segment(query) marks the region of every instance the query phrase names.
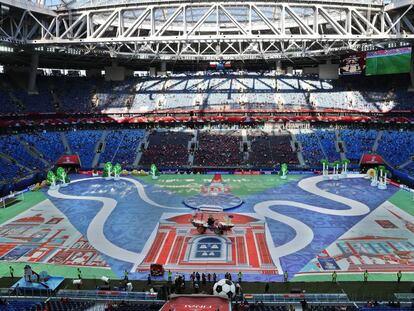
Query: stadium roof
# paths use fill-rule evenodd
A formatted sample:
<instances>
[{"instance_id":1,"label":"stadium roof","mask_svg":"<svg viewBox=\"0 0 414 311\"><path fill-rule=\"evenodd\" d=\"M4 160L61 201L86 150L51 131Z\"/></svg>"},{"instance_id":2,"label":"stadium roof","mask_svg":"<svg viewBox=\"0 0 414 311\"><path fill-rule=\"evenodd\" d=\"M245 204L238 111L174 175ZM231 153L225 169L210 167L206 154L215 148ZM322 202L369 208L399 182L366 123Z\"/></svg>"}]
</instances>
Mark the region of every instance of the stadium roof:
<instances>
[{"instance_id":1,"label":"stadium roof","mask_svg":"<svg viewBox=\"0 0 414 311\"><path fill-rule=\"evenodd\" d=\"M57 8L68 8L72 9L85 8L92 8L110 6L115 5L136 4L140 4L144 3L155 2L151 0L46 0L45 5ZM382 5L392 1L382 0L337 0L332 1L328 0L314 0L311 2L332 3L341 3L345 5L352 4L363 4ZM310 2L307 0L292 0L290 1L271 1L274 2L286 2L295 3L293 2L303 3ZM164 2L166 3L171 2L192 2L190 1L179 1L161 0L157 3ZM225 2L224 0L219 2Z\"/></svg>"}]
</instances>

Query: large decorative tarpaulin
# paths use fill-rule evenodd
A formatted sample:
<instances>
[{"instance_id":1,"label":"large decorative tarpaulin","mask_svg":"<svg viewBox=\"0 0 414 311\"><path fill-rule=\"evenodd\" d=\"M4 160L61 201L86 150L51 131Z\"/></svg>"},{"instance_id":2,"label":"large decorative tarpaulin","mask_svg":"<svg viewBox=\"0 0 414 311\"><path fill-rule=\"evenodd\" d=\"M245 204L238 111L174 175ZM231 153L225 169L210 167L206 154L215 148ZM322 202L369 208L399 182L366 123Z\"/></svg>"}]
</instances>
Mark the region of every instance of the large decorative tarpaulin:
<instances>
[{"instance_id":1,"label":"large decorative tarpaulin","mask_svg":"<svg viewBox=\"0 0 414 311\"><path fill-rule=\"evenodd\" d=\"M230 311L230 302L225 298L209 296L205 295L192 295L190 296L178 296L171 299L162 307L161 311L175 310L176 311L192 311L196 310L200 311L207 310L211 310Z\"/></svg>"}]
</instances>

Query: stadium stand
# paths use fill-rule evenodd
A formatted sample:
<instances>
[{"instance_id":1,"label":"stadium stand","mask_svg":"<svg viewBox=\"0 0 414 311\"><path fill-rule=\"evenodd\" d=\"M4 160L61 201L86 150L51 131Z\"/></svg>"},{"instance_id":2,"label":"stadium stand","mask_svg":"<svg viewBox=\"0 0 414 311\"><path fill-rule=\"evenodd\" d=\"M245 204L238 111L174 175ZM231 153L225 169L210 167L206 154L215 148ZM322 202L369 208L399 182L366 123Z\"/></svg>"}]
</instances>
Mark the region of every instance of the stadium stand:
<instances>
[{"instance_id":1,"label":"stadium stand","mask_svg":"<svg viewBox=\"0 0 414 311\"><path fill-rule=\"evenodd\" d=\"M0 311L35 311L42 310L44 305L44 303L43 302L28 300L10 300L12 301L3 300L0 305Z\"/></svg>"},{"instance_id":2,"label":"stadium stand","mask_svg":"<svg viewBox=\"0 0 414 311\"><path fill-rule=\"evenodd\" d=\"M82 167L87 168L92 168L92 163L95 153L96 149L96 144L102 135L102 131L85 130L83 131L70 131L65 133L68 141L70 145L72 152L77 153L79 156L81 161Z\"/></svg>"},{"instance_id":3,"label":"stadium stand","mask_svg":"<svg viewBox=\"0 0 414 311\"><path fill-rule=\"evenodd\" d=\"M4 75L0 76L2 90L0 94L1 113L9 113L18 111L25 112L52 112L57 111L74 112L88 112L105 111L112 109L124 109L141 112L164 109L318 109L339 109L376 112L381 111L412 109L413 99L407 92L406 81L394 80L389 81L376 77L382 83L370 83L364 79L344 80L319 80L317 76L306 76L276 75L272 73L250 73L230 73L223 75L218 73L172 74L167 77L146 77L130 78L121 82L104 81L98 78L74 77L53 77L43 76L38 78L38 95L28 95L22 88L15 85Z\"/></svg>"},{"instance_id":4,"label":"stadium stand","mask_svg":"<svg viewBox=\"0 0 414 311\"><path fill-rule=\"evenodd\" d=\"M398 166L402 164L408 160L414 153L414 133L411 131L404 131L384 131L380 142L377 151L388 161L390 165L394 166ZM395 151L398 150L398 152Z\"/></svg>"},{"instance_id":5,"label":"stadium stand","mask_svg":"<svg viewBox=\"0 0 414 311\"><path fill-rule=\"evenodd\" d=\"M12 159L25 167L30 170L35 171L41 170L45 168L45 164L38 158L31 154L29 152L21 143L18 136L14 135L15 136L0 136L0 149L4 153L8 155Z\"/></svg>"},{"instance_id":6,"label":"stadium stand","mask_svg":"<svg viewBox=\"0 0 414 311\"><path fill-rule=\"evenodd\" d=\"M35 149L39 151L44 158L53 163L55 163L58 158L65 153L65 149L63 144L61 140L60 133L56 132L39 132L35 133L25 133L20 135L21 139L25 141L35 148Z\"/></svg>"},{"instance_id":7,"label":"stadium stand","mask_svg":"<svg viewBox=\"0 0 414 311\"><path fill-rule=\"evenodd\" d=\"M354 164L358 163L362 155L362 154L371 152L373 147L374 142L378 134L377 130L370 129L366 130L362 129L343 129L340 131L340 135L346 146L346 157Z\"/></svg>"},{"instance_id":8,"label":"stadium stand","mask_svg":"<svg viewBox=\"0 0 414 311\"><path fill-rule=\"evenodd\" d=\"M199 166L240 166L243 162L243 156L241 150L241 140L238 132L230 130L200 130L198 136L198 147L195 153L194 161L194 165Z\"/></svg>"},{"instance_id":9,"label":"stadium stand","mask_svg":"<svg viewBox=\"0 0 414 311\"><path fill-rule=\"evenodd\" d=\"M292 145L290 135L291 134L285 131L281 132L274 132L276 131L267 132L251 130L248 135L248 139L251 143L251 150L249 154L249 164L254 167L265 167L270 168L278 166L282 163L286 163L290 165L298 165L297 153L292 150Z\"/></svg>"},{"instance_id":10,"label":"stadium stand","mask_svg":"<svg viewBox=\"0 0 414 311\"><path fill-rule=\"evenodd\" d=\"M311 130L303 130L296 134L297 139L301 142L302 146L302 152L304 157L305 163L309 166L313 166L318 165L321 159L325 157L320 142L316 133Z\"/></svg>"},{"instance_id":11,"label":"stadium stand","mask_svg":"<svg viewBox=\"0 0 414 311\"><path fill-rule=\"evenodd\" d=\"M100 157L100 163L102 164L108 161L119 163L124 167L131 167L135 159L137 149L141 143L144 137L145 131L143 130L136 129L134 130L114 130L110 131L106 137L104 150Z\"/></svg>"},{"instance_id":12,"label":"stadium stand","mask_svg":"<svg viewBox=\"0 0 414 311\"><path fill-rule=\"evenodd\" d=\"M333 162L340 159L340 156L336 149L336 142L335 133L333 130L327 129L317 129L316 131L315 129L315 134L322 147L323 153L325 157L328 161Z\"/></svg>"},{"instance_id":13,"label":"stadium stand","mask_svg":"<svg viewBox=\"0 0 414 311\"><path fill-rule=\"evenodd\" d=\"M189 150L188 143L192 137L192 133L185 131L153 131L149 137L148 146L143 150L140 165L149 167L148 166L154 163L162 167L177 167L189 165L188 158Z\"/></svg>"}]
</instances>

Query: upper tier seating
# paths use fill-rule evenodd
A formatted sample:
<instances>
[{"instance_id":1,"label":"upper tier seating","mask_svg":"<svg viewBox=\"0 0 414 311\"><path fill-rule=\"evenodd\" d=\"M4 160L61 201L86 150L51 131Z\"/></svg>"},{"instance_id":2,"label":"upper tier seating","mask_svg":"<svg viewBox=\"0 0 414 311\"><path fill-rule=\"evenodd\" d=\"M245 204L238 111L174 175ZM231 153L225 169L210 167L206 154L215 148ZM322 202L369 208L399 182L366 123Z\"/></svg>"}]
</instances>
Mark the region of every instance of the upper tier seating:
<instances>
[{"instance_id":1,"label":"upper tier seating","mask_svg":"<svg viewBox=\"0 0 414 311\"><path fill-rule=\"evenodd\" d=\"M407 91L409 79L399 76L389 78L377 77L342 77L338 80L319 80L317 76L303 76L281 75L277 76L273 73L246 73L230 72L225 74L215 73L173 74L168 77L147 77L130 78L124 81L116 82L105 81L101 78L71 77L54 77L40 76L37 80L37 95L28 95L21 87L17 86L5 75L0 75L0 113L27 112L83 112L108 111L115 109L137 112L171 109L317 109L340 109L366 111L381 111L413 109L414 97Z\"/></svg>"}]
</instances>

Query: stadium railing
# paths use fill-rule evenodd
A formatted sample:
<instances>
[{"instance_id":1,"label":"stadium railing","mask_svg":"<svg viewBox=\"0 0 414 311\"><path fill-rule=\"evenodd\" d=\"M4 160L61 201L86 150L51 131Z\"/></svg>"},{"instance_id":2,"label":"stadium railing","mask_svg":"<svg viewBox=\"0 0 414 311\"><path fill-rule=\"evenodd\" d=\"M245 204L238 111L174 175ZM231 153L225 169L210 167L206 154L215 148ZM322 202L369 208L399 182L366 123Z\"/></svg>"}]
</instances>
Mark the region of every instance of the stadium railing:
<instances>
[{"instance_id":1,"label":"stadium railing","mask_svg":"<svg viewBox=\"0 0 414 311\"><path fill-rule=\"evenodd\" d=\"M394 293L394 295L395 299L401 303L410 303L414 301L414 293Z\"/></svg>"},{"instance_id":2,"label":"stadium railing","mask_svg":"<svg viewBox=\"0 0 414 311\"><path fill-rule=\"evenodd\" d=\"M261 301L265 303L281 303L283 304L298 303L303 300L305 300L309 303L326 304L338 303L339 304L352 304L347 295L342 293L340 294L308 294L303 294L245 294L245 299L250 302Z\"/></svg>"},{"instance_id":3,"label":"stadium railing","mask_svg":"<svg viewBox=\"0 0 414 311\"><path fill-rule=\"evenodd\" d=\"M159 301L163 301L157 299L157 293L143 292L129 292L121 291L99 290L59 290L55 297L62 298L87 299L99 300L124 301L152 301L156 302Z\"/></svg>"}]
</instances>

